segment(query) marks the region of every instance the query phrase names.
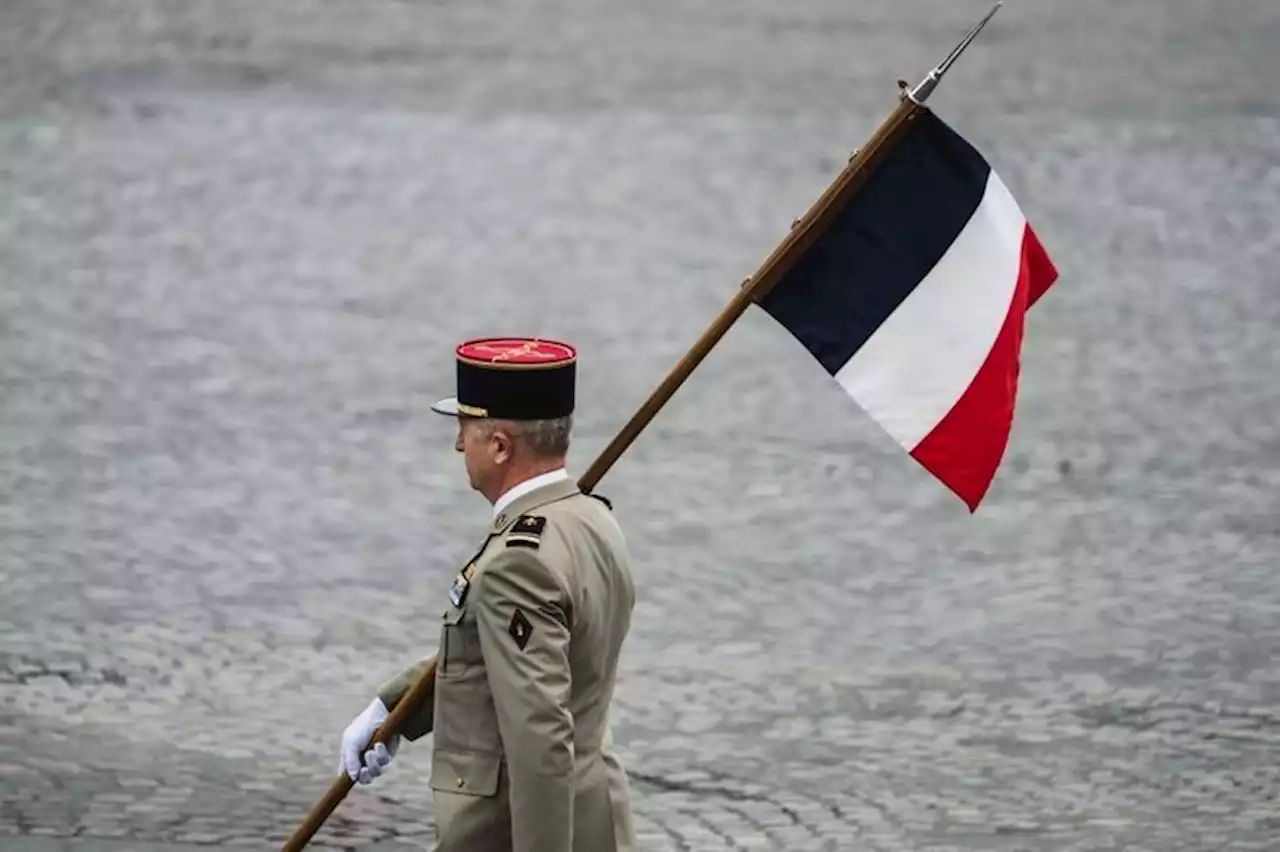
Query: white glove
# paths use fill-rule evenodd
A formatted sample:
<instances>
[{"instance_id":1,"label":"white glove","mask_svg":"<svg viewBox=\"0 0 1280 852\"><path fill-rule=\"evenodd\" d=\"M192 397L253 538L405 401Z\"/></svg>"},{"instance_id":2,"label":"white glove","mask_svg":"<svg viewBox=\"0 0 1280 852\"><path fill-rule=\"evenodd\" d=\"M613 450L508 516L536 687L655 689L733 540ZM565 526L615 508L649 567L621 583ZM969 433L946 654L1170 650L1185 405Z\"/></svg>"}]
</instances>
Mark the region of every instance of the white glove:
<instances>
[{"instance_id":1,"label":"white glove","mask_svg":"<svg viewBox=\"0 0 1280 852\"><path fill-rule=\"evenodd\" d=\"M367 785L381 775L398 749L401 735L395 735L385 743L379 743L372 749L365 749L375 731L389 716L389 711L379 698L375 698L344 730L342 738L339 771L344 771L354 781Z\"/></svg>"}]
</instances>

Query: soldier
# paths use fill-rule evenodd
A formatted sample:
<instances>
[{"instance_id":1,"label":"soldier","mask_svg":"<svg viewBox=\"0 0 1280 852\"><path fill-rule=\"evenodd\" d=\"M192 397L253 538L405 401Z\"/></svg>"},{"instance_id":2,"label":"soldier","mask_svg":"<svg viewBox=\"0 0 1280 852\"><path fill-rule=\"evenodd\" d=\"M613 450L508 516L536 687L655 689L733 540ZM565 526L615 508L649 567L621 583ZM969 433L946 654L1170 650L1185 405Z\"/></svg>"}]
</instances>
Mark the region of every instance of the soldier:
<instances>
[{"instance_id":1,"label":"soldier","mask_svg":"<svg viewBox=\"0 0 1280 852\"><path fill-rule=\"evenodd\" d=\"M608 715L621 647L630 625L635 592L625 540L606 499L582 493L564 470L575 398L576 350L562 342L503 338L468 341L456 349L457 395L435 403L432 410L458 418L457 450L463 454L470 484L494 505L486 542L461 570L449 591L449 607L443 616L434 693L407 721L401 732L410 742L433 732L432 780L440 852L630 852L636 843L625 773L612 750ZM383 773L399 747L399 738L367 750L370 737L425 669L429 657L383 684L371 704L345 729L340 764L353 780L368 784Z\"/></svg>"}]
</instances>

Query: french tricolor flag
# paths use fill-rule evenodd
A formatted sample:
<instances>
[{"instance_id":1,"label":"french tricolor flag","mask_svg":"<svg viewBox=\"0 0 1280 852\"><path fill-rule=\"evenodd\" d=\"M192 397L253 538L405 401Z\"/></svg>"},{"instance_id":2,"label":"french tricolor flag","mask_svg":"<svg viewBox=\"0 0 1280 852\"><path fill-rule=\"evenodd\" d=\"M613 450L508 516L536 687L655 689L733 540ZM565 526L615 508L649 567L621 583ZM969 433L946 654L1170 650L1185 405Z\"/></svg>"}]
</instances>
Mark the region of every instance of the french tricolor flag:
<instances>
[{"instance_id":1,"label":"french tricolor flag","mask_svg":"<svg viewBox=\"0 0 1280 852\"><path fill-rule=\"evenodd\" d=\"M848 394L923 466L975 511L986 493L1004 454L1013 420L1025 313L1056 280L1057 270L1011 194L984 157L928 109L921 109L865 182L791 268L759 300L759 305L806 347Z\"/></svg>"}]
</instances>

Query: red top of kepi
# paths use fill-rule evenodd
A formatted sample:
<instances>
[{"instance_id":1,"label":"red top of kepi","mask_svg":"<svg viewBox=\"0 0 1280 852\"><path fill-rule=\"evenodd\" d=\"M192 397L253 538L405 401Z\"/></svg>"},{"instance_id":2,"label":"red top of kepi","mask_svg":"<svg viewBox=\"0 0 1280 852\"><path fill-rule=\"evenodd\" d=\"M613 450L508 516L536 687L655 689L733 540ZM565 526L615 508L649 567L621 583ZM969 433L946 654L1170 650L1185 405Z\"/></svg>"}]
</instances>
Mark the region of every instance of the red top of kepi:
<instances>
[{"instance_id":1,"label":"red top of kepi","mask_svg":"<svg viewBox=\"0 0 1280 852\"><path fill-rule=\"evenodd\" d=\"M537 367L555 367L576 359L576 350L568 344L559 341L534 338L487 338L467 341L458 345L456 352L457 357L480 366L520 368Z\"/></svg>"},{"instance_id":2,"label":"red top of kepi","mask_svg":"<svg viewBox=\"0 0 1280 852\"><path fill-rule=\"evenodd\" d=\"M432 404L432 410L449 415L523 420L559 418L570 415L574 411L577 350L568 343L540 338L494 337L468 340L456 346L457 395Z\"/></svg>"}]
</instances>

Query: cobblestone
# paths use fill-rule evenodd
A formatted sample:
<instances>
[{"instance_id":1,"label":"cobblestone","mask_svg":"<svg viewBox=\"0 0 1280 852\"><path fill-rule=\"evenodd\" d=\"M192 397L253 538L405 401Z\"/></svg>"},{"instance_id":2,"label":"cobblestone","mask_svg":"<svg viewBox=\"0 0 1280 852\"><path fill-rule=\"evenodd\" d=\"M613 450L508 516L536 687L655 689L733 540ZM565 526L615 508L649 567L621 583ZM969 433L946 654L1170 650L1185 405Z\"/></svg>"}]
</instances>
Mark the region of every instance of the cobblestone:
<instances>
[{"instance_id":1,"label":"cobblestone","mask_svg":"<svg viewBox=\"0 0 1280 852\"><path fill-rule=\"evenodd\" d=\"M480 530L486 508L466 489L448 428L425 407L451 380L451 342L502 327L569 337L584 346L575 468L584 469L892 105L893 79L921 75L987 7L935 0L704 3L331 2L11 0L0 5L0 680L0 849L27 852L277 848L331 783L340 732L386 674L431 649L447 584ZM1280 542L1274 362L1280 202L1280 14L1268 0L1023 0L1007 5L934 95L934 107L991 156L1057 259L1064 278L1029 321L1016 433L989 501L972 517L860 415L784 334L754 311L742 319L602 483L634 545L641 593L614 714L645 852L724 849L1052 852L1273 850L1280 835ZM428 849L433 825L426 746L406 748L383 783L351 793L312 844L314 850Z\"/></svg>"}]
</instances>

